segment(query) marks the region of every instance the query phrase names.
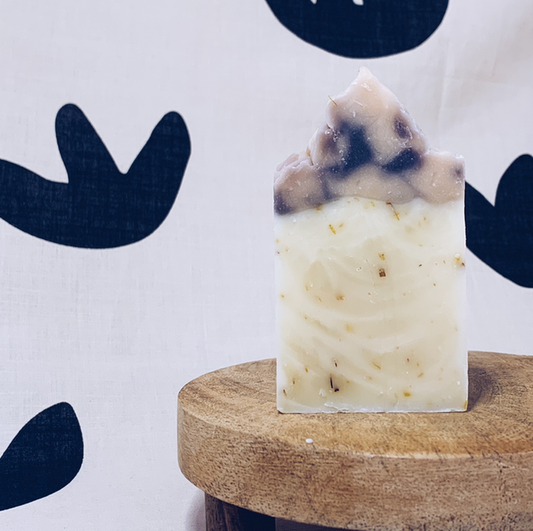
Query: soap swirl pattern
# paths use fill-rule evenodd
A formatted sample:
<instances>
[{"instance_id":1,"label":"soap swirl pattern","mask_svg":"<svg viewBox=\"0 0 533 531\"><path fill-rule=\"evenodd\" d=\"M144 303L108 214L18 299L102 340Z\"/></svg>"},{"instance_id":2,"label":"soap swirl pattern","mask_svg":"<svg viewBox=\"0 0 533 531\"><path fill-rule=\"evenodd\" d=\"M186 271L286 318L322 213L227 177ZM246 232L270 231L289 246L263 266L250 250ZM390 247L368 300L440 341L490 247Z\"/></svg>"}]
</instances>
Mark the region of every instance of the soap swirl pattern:
<instances>
[{"instance_id":1,"label":"soap swirl pattern","mask_svg":"<svg viewBox=\"0 0 533 531\"><path fill-rule=\"evenodd\" d=\"M392 207L381 201L347 197L325 204L319 209L308 209L286 216L277 216L274 222L276 259L277 316L279 333L278 406L285 412L340 411L408 411L461 409L464 405L467 380L462 356L466 356L464 286L465 282L463 204L459 201L431 204L420 198ZM425 401L431 395L440 396L439 400Z\"/></svg>"},{"instance_id":2,"label":"soap swirl pattern","mask_svg":"<svg viewBox=\"0 0 533 531\"><path fill-rule=\"evenodd\" d=\"M357 78L344 93L330 99L326 109L326 123L316 131L305 151L292 155L277 168L274 179L274 206L277 214L286 214L317 206L340 197L356 196L398 204L408 202L418 196L431 203L442 203L462 198L464 191L464 162L462 158L449 153L430 149L425 136L391 91L386 88L366 68L362 68Z\"/></svg>"}]
</instances>

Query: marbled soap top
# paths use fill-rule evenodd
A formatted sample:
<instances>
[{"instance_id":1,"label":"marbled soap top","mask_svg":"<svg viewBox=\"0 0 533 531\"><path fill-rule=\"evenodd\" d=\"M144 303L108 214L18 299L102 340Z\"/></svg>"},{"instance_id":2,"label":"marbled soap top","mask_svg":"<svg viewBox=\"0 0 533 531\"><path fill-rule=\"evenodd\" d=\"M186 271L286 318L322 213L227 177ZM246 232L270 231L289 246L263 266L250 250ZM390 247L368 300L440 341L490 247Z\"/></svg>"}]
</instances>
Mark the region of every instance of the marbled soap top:
<instances>
[{"instance_id":1,"label":"marbled soap top","mask_svg":"<svg viewBox=\"0 0 533 531\"><path fill-rule=\"evenodd\" d=\"M429 148L427 139L393 93L384 86L366 68L362 68L356 79L344 93L330 99L326 109L326 123L316 131L304 152L292 155L276 169L274 184L274 200L276 213L285 214L314 207L343 196L357 196L394 203L405 203L416 197L421 197L431 203L442 203L462 198L464 191L464 162L462 157Z\"/></svg>"}]
</instances>

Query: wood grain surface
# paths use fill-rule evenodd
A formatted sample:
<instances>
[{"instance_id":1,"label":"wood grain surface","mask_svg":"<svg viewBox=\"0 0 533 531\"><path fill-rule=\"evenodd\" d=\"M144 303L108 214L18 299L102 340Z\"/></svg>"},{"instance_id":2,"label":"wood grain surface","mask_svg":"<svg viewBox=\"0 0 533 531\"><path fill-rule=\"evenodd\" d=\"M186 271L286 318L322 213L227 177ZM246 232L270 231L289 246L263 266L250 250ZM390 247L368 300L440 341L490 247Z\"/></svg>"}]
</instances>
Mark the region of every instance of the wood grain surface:
<instances>
[{"instance_id":1,"label":"wood grain surface","mask_svg":"<svg viewBox=\"0 0 533 531\"><path fill-rule=\"evenodd\" d=\"M396 530L440 530L529 531L533 529L533 358L500 354L471 352L469 364L469 408L465 413L281 414L276 410L275 387L275 360L265 360L231 367L207 374L187 384L180 393L178 403L178 454L181 470L190 481L211 496L237 506L268 515L295 521L333 527L373 531Z\"/></svg>"}]
</instances>

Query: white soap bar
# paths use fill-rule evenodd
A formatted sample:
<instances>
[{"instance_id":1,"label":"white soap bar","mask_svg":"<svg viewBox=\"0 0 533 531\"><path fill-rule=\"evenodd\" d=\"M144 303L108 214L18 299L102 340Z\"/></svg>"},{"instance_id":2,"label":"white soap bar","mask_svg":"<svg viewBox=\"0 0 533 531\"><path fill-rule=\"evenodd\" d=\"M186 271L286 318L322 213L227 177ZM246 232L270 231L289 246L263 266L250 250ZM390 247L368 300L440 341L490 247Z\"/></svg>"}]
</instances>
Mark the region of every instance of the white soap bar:
<instances>
[{"instance_id":1,"label":"white soap bar","mask_svg":"<svg viewBox=\"0 0 533 531\"><path fill-rule=\"evenodd\" d=\"M462 159L451 154L428 150L426 139L395 97L365 69L345 93L332 99L327 109L327 124L316 133L305 152L291 157L277 169L275 184L275 219L278 344L277 397L279 411L290 413L331 412L377 412L464 411L467 406L467 356L465 332L465 279L464 176Z\"/></svg>"}]
</instances>

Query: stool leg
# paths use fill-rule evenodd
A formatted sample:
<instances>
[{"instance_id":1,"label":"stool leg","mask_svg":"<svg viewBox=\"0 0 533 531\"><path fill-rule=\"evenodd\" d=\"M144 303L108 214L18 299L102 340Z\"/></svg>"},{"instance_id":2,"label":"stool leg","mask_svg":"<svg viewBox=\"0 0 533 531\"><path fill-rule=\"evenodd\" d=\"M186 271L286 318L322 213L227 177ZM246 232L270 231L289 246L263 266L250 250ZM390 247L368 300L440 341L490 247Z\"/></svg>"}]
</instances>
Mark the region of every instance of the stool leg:
<instances>
[{"instance_id":1,"label":"stool leg","mask_svg":"<svg viewBox=\"0 0 533 531\"><path fill-rule=\"evenodd\" d=\"M211 496L206 493L205 498L206 524L206 531L275 531L275 518L238 507L220 500Z\"/></svg>"}]
</instances>

